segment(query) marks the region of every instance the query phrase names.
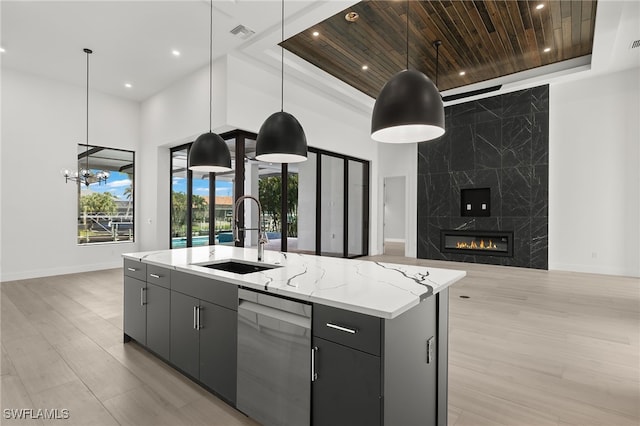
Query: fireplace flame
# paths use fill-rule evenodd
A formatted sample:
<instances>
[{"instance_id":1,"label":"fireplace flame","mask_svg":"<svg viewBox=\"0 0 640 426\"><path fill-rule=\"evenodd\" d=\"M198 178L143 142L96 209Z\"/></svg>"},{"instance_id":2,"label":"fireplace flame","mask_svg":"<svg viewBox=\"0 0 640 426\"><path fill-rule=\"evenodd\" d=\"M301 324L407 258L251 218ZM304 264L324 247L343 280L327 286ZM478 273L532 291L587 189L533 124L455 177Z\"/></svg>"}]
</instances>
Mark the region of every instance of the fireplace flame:
<instances>
[{"instance_id":1,"label":"fireplace flame","mask_svg":"<svg viewBox=\"0 0 640 426\"><path fill-rule=\"evenodd\" d=\"M456 242L456 249L468 249L483 250L481 249L493 250L497 249L497 245L490 240L486 242L482 239L479 243L472 241L471 243L465 242Z\"/></svg>"}]
</instances>

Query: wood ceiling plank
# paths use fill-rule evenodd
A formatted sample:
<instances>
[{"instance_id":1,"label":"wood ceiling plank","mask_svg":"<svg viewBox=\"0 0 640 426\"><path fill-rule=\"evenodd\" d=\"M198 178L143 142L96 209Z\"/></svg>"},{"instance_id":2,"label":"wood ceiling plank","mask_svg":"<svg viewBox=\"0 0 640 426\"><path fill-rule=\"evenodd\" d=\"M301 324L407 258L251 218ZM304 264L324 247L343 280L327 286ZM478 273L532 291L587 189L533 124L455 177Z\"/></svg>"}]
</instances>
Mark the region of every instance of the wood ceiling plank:
<instances>
[{"instance_id":1,"label":"wood ceiling plank","mask_svg":"<svg viewBox=\"0 0 640 426\"><path fill-rule=\"evenodd\" d=\"M475 8L466 8L464 5L471 2L453 2L449 12L456 26L464 29L465 43L467 47L473 54L473 63L462 63L460 67L451 73L451 77L454 81L451 83L451 87L458 87L469 83L471 77L466 74L466 70L474 68L474 64L481 64L487 66L489 74L497 75L497 69L494 62L490 59L495 53L495 49L486 31L480 36L477 24L484 30L480 17ZM465 71L465 75L460 76L459 71Z\"/></svg>"},{"instance_id":2,"label":"wood ceiling plank","mask_svg":"<svg viewBox=\"0 0 640 426\"><path fill-rule=\"evenodd\" d=\"M486 29L478 11L475 7L472 2L460 2L456 5L463 4L470 4L474 6L467 9L470 20L478 35L478 38L476 43L477 49L483 52L483 57L484 61L479 64L485 66L490 65L496 76L499 72L497 65L497 61L501 56L502 51L500 51L493 41Z\"/></svg>"},{"instance_id":3,"label":"wood ceiling plank","mask_svg":"<svg viewBox=\"0 0 640 426\"><path fill-rule=\"evenodd\" d=\"M563 55L573 55L573 46L571 43L572 37L571 32L572 34L572 24L570 16L568 17L562 17L562 44L563 50L562 48Z\"/></svg>"},{"instance_id":4,"label":"wood ceiling plank","mask_svg":"<svg viewBox=\"0 0 640 426\"><path fill-rule=\"evenodd\" d=\"M538 51L541 56L542 64L545 65L553 62L560 58L560 50L559 46L556 42L555 36L555 31L553 25L553 7L546 7L540 11L544 34L544 43L539 47ZM552 49L550 53L544 53L542 50L548 47ZM559 3L557 10L559 14Z\"/></svg>"},{"instance_id":5,"label":"wood ceiling plank","mask_svg":"<svg viewBox=\"0 0 640 426\"><path fill-rule=\"evenodd\" d=\"M467 50L461 37L455 30L452 22L446 14L446 12L439 1L432 1L428 2L422 2L417 4L424 6L424 10L417 10L416 13L423 17L425 13L429 20L435 24L435 28L428 28L428 34L433 38L429 40L424 41L430 44L439 39L446 41L447 46L441 50L441 54L446 55L452 52L459 52L459 55L465 55ZM435 70L433 65L425 64L427 68L433 75ZM452 56L449 56L449 61L456 62L462 62L465 60L452 60ZM442 69L447 69L444 63Z\"/></svg>"},{"instance_id":6,"label":"wood ceiling plank","mask_svg":"<svg viewBox=\"0 0 640 426\"><path fill-rule=\"evenodd\" d=\"M551 52L556 60L560 58L564 57L563 34L562 28L554 29L553 33L554 35L554 44L555 48L552 48Z\"/></svg>"},{"instance_id":7,"label":"wood ceiling plank","mask_svg":"<svg viewBox=\"0 0 640 426\"><path fill-rule=\"evenodd\" d=\"M550 1L549 4L550 13L552 22L552 26L554 31L562 28L561 0L556 0L554 1Z\"/></svg>"},{"instance_id":8,"label":"wood ceiling plank","mask_svg":"<svg viewBox=\"0 0 640 426\"><path fill-rule=\"evenodd\" d=\"M444 42L440 49L439 86L440 90L466 85L590 53L592 48L596 5L596 0L545 0L545 8L538 11L535 7L541 0L477 0L471 1L423 0L410 2L410 66L435 79L435 50L431 44L438 39ZM312 37L309 29L283 42L284 47L318 67L375 98L389 78L406 66L406 1L367 1L358 3L312 27L321 33L321 37ZM360 20L350 24L343 18L348 11L360 13ZM365 73L361 67L366 63L369 68ZM460 70L467 71L465 76L458 76ZM553 49L547 53L541 52L547 47Z\"/></svg>"},{"instance_id":9,"label":"wood ceiling plank","mask_svg":"<svg viewBox=\"0 0 640 426\"><path fill-rule=\"evenodd\" d=\"M572 27L571 33L572 37L571 43L573 52L571 53L575 55L580 55L582 17L581 16L582 8L581 1L575 1L575 0L571 2L571 14L570 18Z\"/></svg>"},{"instance_id":10,"label":"wood ceiling plank","mask_svg":"<svg viewBox=\"0 0 640 426\"><path fill-rule=\"evenodd\" d=\"M592 51L592 39L594 30L595 16L595 12L596 8L594 3L591 1L583 1L581 5L582 5L582 15L581 38L580 46L581 50L581 54L590 54Z\"/></svg>"},{"instance_id":11,"label":"wood ceiling plank","mask_svg":"<svg viewBox=\"0 0 640 426\"><path fill-rule=\"evenodd\" d=\"M496 29L496 33L500 36L501 43L506 53L506 57L511 64L512 72L515 72L520 69L519 58L519 53L516 46L518 44L513 42L513 28L508 28L510 24L508 16L505 22L503 18L503 9L505 9L504 1L499 1L493 2L486 2L487 8Z\"/></svg>"}]
</instances>

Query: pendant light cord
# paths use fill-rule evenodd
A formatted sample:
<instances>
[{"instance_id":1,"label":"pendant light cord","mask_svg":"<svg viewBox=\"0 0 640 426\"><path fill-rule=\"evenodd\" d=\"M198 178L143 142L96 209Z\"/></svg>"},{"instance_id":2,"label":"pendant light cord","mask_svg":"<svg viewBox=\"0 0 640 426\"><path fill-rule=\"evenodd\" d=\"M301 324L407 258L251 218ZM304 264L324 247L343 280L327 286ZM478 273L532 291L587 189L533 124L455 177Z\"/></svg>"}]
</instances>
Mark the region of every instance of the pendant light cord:
<instances>
[{"instance_id":1,"label":"pendant light cord","mask_svg":"<svg viewBox=\"0 0 640 426\"><path fill-rule=\"evenodd\" d=\"M406 3L406 68L408 71L409 67L409 9L410 7L409 0L407 0Z\"/></svg>"},{"instance_id":2,"label":"pendant light cord","mask_svg":"<svg viewBox=\"0 0 640 426\"><path fill-rule=\"evenodd\" d=\"M438 82L439 64L439 46L440 45L436 44L436 82L436 87L438 86Z\"/></svg>"},{"instance_id":3,"label":"pendant light cord","mask_svg":"<svg viewBox=\"0 0 640 426\"><path fill-rule=\"evenodd\" d=\"M440 40L436 40L436 41L432 43L436 50L436 55L435 84L436 88L438 87L438 83L439 65L439 48L442 43L442 41Z\"/></svg>"},{"instance_id":4,"label":"pendant light cord","mask_svg":"<svg viewBox=\"0 0 640 426\"><path fill-rule=\"evenodd\" d=\"M281 112L283 112L284 87L284 48L282 44L284 41L284 0L281 1Z\"/></svg>"},{"instance_id":5,"label":"pendant light cord","mask_svg":"<svg viewBox=\"0 0 640 426\"><path fill-rule=\"evenodd\" d=\"M212 66L213 32L213 0L210 0L210 34L209 57L209 101L209 120L210 134L212 131Z\"/></svg>"}]
</instances>

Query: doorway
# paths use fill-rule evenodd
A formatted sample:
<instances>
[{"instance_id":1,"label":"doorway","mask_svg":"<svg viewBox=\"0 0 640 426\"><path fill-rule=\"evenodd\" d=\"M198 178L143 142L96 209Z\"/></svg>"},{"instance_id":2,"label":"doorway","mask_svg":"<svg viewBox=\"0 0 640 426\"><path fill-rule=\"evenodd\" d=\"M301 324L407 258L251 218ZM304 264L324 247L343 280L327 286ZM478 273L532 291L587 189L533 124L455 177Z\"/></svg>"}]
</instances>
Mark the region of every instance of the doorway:
<instances>
[{"instance_id":1,"label":"doorway","mask_svg":"<svg viewBox=\"0 0 640 426\"><path fill-rule=\"evenodd\" d=\"M405 202L406 176L398 176L396 177L385 177L383 184L384 191L383 198L383 253L386 255L399 256L405 256L406 236L406 211Z\"/></svg>"}]
</instances>

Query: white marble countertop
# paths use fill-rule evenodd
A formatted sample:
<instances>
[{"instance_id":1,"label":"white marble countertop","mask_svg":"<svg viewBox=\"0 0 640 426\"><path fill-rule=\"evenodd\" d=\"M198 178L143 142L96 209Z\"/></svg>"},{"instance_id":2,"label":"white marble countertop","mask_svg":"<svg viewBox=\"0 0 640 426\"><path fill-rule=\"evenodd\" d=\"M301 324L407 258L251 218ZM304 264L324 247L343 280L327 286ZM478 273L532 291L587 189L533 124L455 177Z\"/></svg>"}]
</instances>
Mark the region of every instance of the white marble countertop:
<instances>
[{"instance_id":1,"label":"white marble countertop","mask_svg":"<svg viewBox=\"0 0 640 426\"><path fill-rule=\"evenodd\" d=\"M363 260L338 258L271 251L265 250L263 263L280 267L247 274L239 274L207 268L194 264L219 262L231 259L246 263L257 263L257 249L216 245L190 248L122 254L124 258L141 261L145 263L185 272L304 301L313 302L388 319L396 317L418 304L426 298L437 293L466 276L466 271L375 262Z\"/></svg>"}]
</instances>

